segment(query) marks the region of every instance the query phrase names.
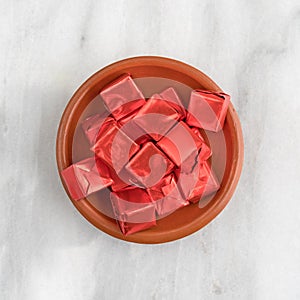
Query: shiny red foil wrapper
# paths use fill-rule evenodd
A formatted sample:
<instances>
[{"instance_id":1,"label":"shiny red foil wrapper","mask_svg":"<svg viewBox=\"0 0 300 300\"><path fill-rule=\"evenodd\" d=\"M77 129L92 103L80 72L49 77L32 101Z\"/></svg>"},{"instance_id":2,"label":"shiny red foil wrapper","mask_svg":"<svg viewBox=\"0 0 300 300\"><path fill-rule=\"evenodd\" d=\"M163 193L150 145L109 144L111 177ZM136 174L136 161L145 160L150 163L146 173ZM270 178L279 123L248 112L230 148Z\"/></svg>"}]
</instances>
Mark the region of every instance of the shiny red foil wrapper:
<instances>
[{"instance_id":1,"label":"shiny red foil wrapper","mask_svg":"<svg viewBox=\"0 0 300 300\"><path fill-rule=\"evenodd\" d=\"M116 122L113 118L105 116L107 115L105 114L96 114L89 117L85 120L82 122L81 126L87 139L88 140L90 145L93 146L95 143L97 139L98 135L104 134L111 124L111 122Z\"/></svg>"},{"instance_id":2,"label":"shiny red foil wrapper","mask_svg":"<svg viewBox=\"0 0 300 300\"><path fill-rule=\"evenodd\" d=\"M136 188L129 188L118 192L111 193L111 201L116 218L120 228L123 234L126 235L150 228L156 225L156 221L155 206L153 202L148 194L144 189Z\"/></svg>"},{"instance_id":3,"label":"shiny red foil wrapper","mask_svg":"<svg viewBox=\"0 0 300 300\"><path fill-rule=\"evenodd\" d=\"M159 96L153 95L139 111L135 116L134 121L145 133L150 135L156 142L169 131L180 117L179 113L170 105L169 106L168 101L161 100Z\"/></svg>"},{"instance_id":4,"label":"shiny red foil wrapper","mask_svg":"<svg viewBox=\"0 0 300 300\"><path fill-rule=\"evenodd\" d=\"M230 100L230 96L224 93L220 93L212 92L204 90L194 90L191 94L186 121L189 126L201 128L212 131L216 132L222 129L224 124L224 121L226 117L228 107Z\"/></svg>"},{"instance_id":5,"label":"shiny red foil wrapper","mask_svg":"<svg viewBox=\"0 0 300 300\"><path fill-rule=\"evenodd\" d=\"M128 163L125 167L126 170L134 176L135 176L142 186L149 187L155 185L162 178L166 175L170 173L174 167L174 164L168 159L166 155L162 152L152 143L148 142L142 146L142 147L132 159Z\"/></svg>"},{"instance_id":6,"label":"shiny red foil wrapper","mask_svg":"<svg viewBox=\"0 0 300 300\"><path fill-rule=\"evenodd\" d=\"M137 125L134 121L135 116L136 116L139 111L139 109L137 110L132 112L124 117L120 120L119 119L118 124L122 131L128 136L132 139L136 141L136 143L140 145L146 142L151 140L151 138L149 135L145 134L144 130ZM134 137L136 137L139 136L138 140Z\"/></svg>"},{"instance_id":7,"label":"shiny red foil wrapper","mask_svg":"<svg viewBox=\"0 0 300 300\"><path fill-rule=\"evenodd\" d=\"M86 197L91 194L109 186L114 182L107 171L103 169L103 174L99 174L94 157L83 160L70 166L62 171L61 174L66 185L70 195L73 200L79 200Z\"/></svg>"},{"instance_id":8,"label":"shiny red foil wrapper","mask_svg":"<svg viewBox=\"0 0 300 300\"><path fill-rule=\"evenodd\" d=\"M101 121L103 121L100 114L96 114L87 118L83 123L82 121L82 128L88 141L89 141L89 144L92 145L95 143L99 130Z\"/></svg>"},{"instance_id":9,"label":"shiny red foil wrapper","mask_svg":"<svg viewBox=\"0 0 300 300\"><path fill-rule=\"evenodd\" d=\"M154 201L157 214L159 217L163 217L171 213L176 210L189 204L189 202L182 195L177 185L175 177L173 173L171 173L163 178L158 184L152 187L147 189L147 191L153 201Z\"/></svg>"},{"instance_id":10,"label":"shiny red foil wrapper","mask_svg":"<svg viewBox=\"0 0 300 300\"><path fill-rule=\"evenodd\" d=\"M196 128L192 129L183 122L180 122L173 127L157 144L160 149L174 162L177 167L181 167L181 172L187 173L191 172L199 157L202 160L206 160L210 157L211 153L210 148L206 144L200 132ZM180 147L181 151L178 151L178 146Z\"/></svg>"},{"instance_id":11,"label":"shiny red foil wrapper","mask_svg":"<svg viewBox=\"0 0 300 300\"><path fill-rule=\"evenodd\" d=\"M104 88L100 93L101 96L106 107L116 120L119 120L131 112L139 108L146 103L143 94L138 88L129 74L124 74Z\"/></svg>"},{"instance_id":12,"label":"shiny red foil wrapper","mask_svg":"<svg viewBox=\"0 0 300 300\"><path fill-rule=\"evenodd\" d=\"M110 187L113 191L117 191L128 187L130 182L132 185L137 183L136 179L129 173L124 169L124 165L121 164L122 159L123 155L123 149L125 145L131 145L131 149L129 153L129 158L125 158L125 162L139 150L139 146L134 142L121 130L119 128L116 121L111 117L107 117L98 131L97 139L94 145L91 149L95 154L97 164L99 173L102 174L104 171L104 176L109 176L112 178L113 182ZM116 144L115 148L118 160L115 162L120 164L115 166L114 167L111 157L111 149L113 141L119 131L121 133L120 138ZM120 170L117 175L116 169ZM90 117L86 120L89 121Z\"/></svg>"},{"instance_id":13,"label":"shiny red foil wrapper","mask_svg":"<svg viewBox=\"0 0 300 300\"><path fill-rule=\"evenodd\" d=\"M179 97L174 88L170 87L171 88L168 88L159 94L160 98L165 100L169 102L167 103L172 106L179 114L180 118L179 116L180 121L186 117L186 110L181 101Z\"/></svg>"},{"instance_id":14,"label":"shiny red foil wrapper","mask_svg":"<svg viewBox=\"0 0 300 300\"><path fill-rule=\"evenodd\" d=\"M129 181L124 181L120 178L119 174L117 174L115 170L107 165L102 160L95 156L97 166L100 176L110 177L112 179L112 183L110 186L111 190L114 191L118 191L129 187L129 185L128 183L132 176L131 174L127 174L127 176L123 173L126 170L121 170L123 178L129 179L127 180Z\"/></svg>"},{"instance_id":15,"label":"shiny red foil wrapper","mask_svg":"<svg viewBox=\"0 0 300 300\"><path fill-rule=\"evenodd\" d=\"M133 141L121 130L119 128L114 122L111 122L109 126L102 131L101 130L101 134L91 150L111 168L113 169L120 170L125 166L121 165L123 161L127 162L139 149L139 145L138 145ZM115 160L116 165L113 165L112 159L111 154L112 156L112 146L115 138L119 139L114 145L114 152L117 158L120 158ZM130 151L129 153L129 157L124 157L124 148L129 145L131 145ZM115 136L118 134L118 137Z\"/></svg>"},{"instance_id":16,"label":"shiny red foil wrapper","mask_svg":"<svg viewBox=\"0 0 300 300\"><path fill-rule=\"evenodd\" d=\"M208 159L212 156L212 152L211 148L207 145L203 137L202 136L200 131L199 128L193 127L195 128L191 128L192 132L196 135L199 141L198 145L200 145L200 152L198 153L198 157L197 161L200 162L206 161ZM201 146L200 144L200 140L202 140Z\"/></svg>"},{"instance_id":17,"label":"shiny red foil wrapper","mask_svg":"<svg viewBox=\"0 0 300 300\"><path fill-rule=\"evenodd\" d=\"M186 174L182 173L180 175L180 179L179 183L181 191L183 195L189 202L194 203L198 202L200 198L211 194L220 189L220 185L216 176L214 172L207 161L203 161L199 166L199 171L197 175L195 171L190 174ZM194 184L195 182L196 180L196 184Z\"/></svg>"}]
</instances>

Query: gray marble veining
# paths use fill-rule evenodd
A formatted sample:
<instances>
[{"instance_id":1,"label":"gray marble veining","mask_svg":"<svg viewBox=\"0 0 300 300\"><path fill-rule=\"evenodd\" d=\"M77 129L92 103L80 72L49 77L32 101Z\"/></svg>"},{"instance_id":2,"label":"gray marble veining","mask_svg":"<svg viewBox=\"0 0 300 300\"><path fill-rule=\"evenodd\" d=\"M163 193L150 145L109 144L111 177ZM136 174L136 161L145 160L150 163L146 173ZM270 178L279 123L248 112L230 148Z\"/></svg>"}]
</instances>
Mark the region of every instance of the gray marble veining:
<instances>
[{"instance_id":1,"label":"gray marble veining","mask_svg":"<svg viewBox=\"0 0 300 300\"><path fill-rule=\"evenodd\" d=\"M144 0L84 1L72 0L33 1L1 0L0 5L0 154L0 188L1 198L0 221L0 299L73 299L256 299L300 299L300 263L300 160L299 156L300 142L300 100L300 6L297 0L283 1L259 0L199 1L148 1ZM148 54L166 56L184 61L204 71L229 93L241 119L245 141L245 161L243 173L237 190L232 200L220 216L202 230L182 240L162 245L135 245L116 240L97 230L84 220L71 204L62 188L57 175L55 160L55 140L59 119L68 100L76 88L89 76L102 67L116 60L131 56Z\"/></svg>"}]
</instances>

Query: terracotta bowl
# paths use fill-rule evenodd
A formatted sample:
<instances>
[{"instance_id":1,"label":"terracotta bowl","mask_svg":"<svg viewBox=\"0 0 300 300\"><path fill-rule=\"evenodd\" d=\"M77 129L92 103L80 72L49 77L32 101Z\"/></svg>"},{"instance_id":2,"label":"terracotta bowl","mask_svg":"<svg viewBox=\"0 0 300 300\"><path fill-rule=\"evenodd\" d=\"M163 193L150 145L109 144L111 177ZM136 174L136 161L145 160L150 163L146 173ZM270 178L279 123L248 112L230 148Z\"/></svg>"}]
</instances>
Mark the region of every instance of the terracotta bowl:
<instances>
[{"instance_id":1,"label":"terracotta bowl","mask_svg":"<svg viewBox=\"0 0 300 300\"><path fill-rule=\"evenodd\" d=\"M156 227L127 236L121 233L115 221L99 211L89 200L72 201L81 214L91 223L99 229L114 237L127 241L141 243L162 243L178 239L193 233L203 227L215 218L224 208L232 197L238 182L241 172L243 161L243 137L238 116L232 104L230 103L223 131L226 144L226 161L225 170L220 189L209 203L202 209L196 204L187 206L158 221ZM126 59L112 64L104 68L93 75L77 90L70 100L62 116L58 131L56 149L57 163L59 172L72 164L72 151L74 134L78 121L86 107L104 86L125 72L129 72L133 78L150 77L163 77L180 82L194 89L199 88L214 91L222 90L207 76L200 71L184 63L174 60L161 57L146 56Z\"/></svg>"}]
</instances>

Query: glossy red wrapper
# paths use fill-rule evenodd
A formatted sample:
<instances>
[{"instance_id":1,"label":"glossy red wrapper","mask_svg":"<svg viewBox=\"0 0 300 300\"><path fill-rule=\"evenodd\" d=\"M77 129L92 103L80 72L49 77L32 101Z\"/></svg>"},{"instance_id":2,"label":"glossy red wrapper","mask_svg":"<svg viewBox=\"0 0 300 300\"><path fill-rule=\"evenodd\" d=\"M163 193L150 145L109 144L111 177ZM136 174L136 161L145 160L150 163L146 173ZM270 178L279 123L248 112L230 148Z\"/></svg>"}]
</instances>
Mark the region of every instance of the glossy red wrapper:
<instances>
[{"instance_id":1,"label":"glossy red wrapper","mask_svg":"<svg viewBox=\"0 0 300 300\"><path fill-rule=\"evenodd\" d=\"M125 169L122 169L120 173L122 174L117 174L115 170L112 168L106 165L106 163L102 161L102 160L95 156L97 166L100 176L109 177L112 179L112 183L110 187L112 191L118 191L129 187L130 186L129 182L131 182L131 184L135 184L135 179L131 174L127 173ZM121 179L120 175L123 175ZM122 180L122 178L125 179L126 180Z\"/></svg>"},{"instance_id":2,"label":"glossy red wrapper","mask_svg":"<svg viewBox=\"0 0 300 300\"><path fill-rule=\"evenodd\" d=\"M70 195L73 200L78 200L84 198L93 193L98 191L111 185L113 181L108 173L103 170L103 175L100 176L94 158L88 158L70 166L62 171L61 174L68 189Z\"/></svg>"},{"instance_id":3,"label":"glossy red wrapper","mask_svg":"<svg viewBox=\"0 0 300 300\"><path fill-rule=\"evenodd\" d=\"M151 140L151 138L149 135L145 134L144 130L137 125L134 120L135 116L139 113L139 109L132 112L124 117L120 120L119 119L118 124L122 131L139 145Z\"/></svg>"},{"instance_id":4,"label":"glossy red wrapper","mask_svg":"<svg viewBox=\"0 0 300 300\"><path fill-rule=\"evenodd\" d=\"M207 161L205 161L199 165L199 172L192 172L191 174L187 174L181 173L180 178L179 184L183 195L186 199L192 203L198 202L201 196L206 196L211 194L217 191L221 187L215 174Z\"/></svg>"},{"instance_id":5,"label":"glossy red wrapper","mask_svg":"<svg viewBox=\"0 0 300 300\"><path fill-rule=\"evenodd\" d=\"M110 127L111 123L115 123L115 120L111 117L107 117L107 114L96 114L94 115L89 117L85 120L83 121L81 125L83 130L86 137L89 142L90 146L94 145L97 139L98 135L105 135L107 130Z\"/></svg>"},{"instance_id":6,"label":"glossy red wrapper","mask_svg":"<svg viewBox=\"0 0 300 300\"><path fill-rule=\"evenodd\" d=\"M131 156L132 157L139 149L139 146L133 141L121 130L118 127L115 123L111 122L109 126L104 130L102 132L95 144L91 150L111 168L117 170L117 172L124 167L123 162L127 162ZM124 154L124 149L130 145L129 157L124 157L125 153ZM112 147L114 144L114 154L117 159L115 161L115 165L113 165L112 156ZM116 137L117 141L113 141Z\"/></svg>"},{"instance_id":7,"label":"glossy red wrapper","mask_svg":"<svg viewBox=\"0 0 300 300\"><path fill-rule=\"evenodd\" d=\"M156 225L156 220L155 207L153 202L148 194L144 189L136 188L130 188L122 191L111 193L111 200L114 212L120 228L123 234L127 235L143 230L147 229Z\"/></svg>"},{"instance_id":8,"label":"glossy red wrapper","mask_svg":"<svg viewBox=\"0 0 300 300\"><path fill-rule=\"evenodd\" d=\"M90 145L93 145L95 142L99 131L100 125L103 120L103 119L100 114L96 114L87 118L83 123L82 121L82 128L88 141Z\"/></svg>"},{"instance_id":9,"label":"glossy red wrapper","mask_svg":"<svg viewBox=\"0 0 300 300\"><path fill-rule=\"evenodd\" d=\"M208 159L212 156L212 152L211 148L207 145L203 137L202 136L200 131L199 128L193 127L191 129L192 131L197 137L199 141L201 140L202 140L202 142L200 148L200 152L198 153L198 157L197 161L200 162L206 161ZM199 142L198 146L201 143Z\"/></svg>"},{"instance_id":10,"label":"glossy red wrapper","mask_svg":"<svg viewBox=\"0 0 300 300\"><path fill-rule=\"evenodd\" d=\"M198 129L192 129L187 126L184 122L180 122L173 127L157 144L160 149L174 162L177 167L181 167L181 172L187 173L191 172L199 157L198 153L201 153L200 158L202 160L206 160L210 157L211 153L210 148L206 144L199 131L195 131ZM179 150L177 145L179 145L180 152Z\"/></svg>"},{"instance_id":11,"label":"glossy red wrapper","mask_svg":"<svg viewBox=\"0 0 300 300\"><path fill-rule=\"evenodd\" d=\"M181 120L185 118L186 116L186 110L181 101L174 88L170 87L171 88L168 88L159 94L159 95L162 99L167 100L169 105L170 105L178 112L180 117L178 118Z\"/></svg>"},{"instance_id":12,"label":"glossy red wrapper","mask_svg":"<svg viewBox=\"0 0 300 300\"><path fill-rule=\"evenodd\" d=\"M164 177L171 172L175 165L167 158L165 154L158 149L153 143L149 142L144 144L140 150L128 163L125 167L127 171L137 178L137 179L142 185L146 187L150 187L158 183L159 180Z\"/></svg>"},{"instance_id":13,"label":"glossy red wrapper","mask_svg":"<svg viewBox=\"0 0 300 300\"><path fill-rule=\"evenodd\" d=\"M182 195L177 185L174 174L172 173L165 177L156 185L152 187L147 189L147 191L153 201L154 201L157 214L159 217L163 217L171 213L179 208L183 207L189 204L189 202Z\"/></svg>"},{"instance_id":14,"label":"glossy red wrapper","mask_svg":"<svg viewBox=\"0 0 300 300\"><path fill-rule=\"evenodd\" d=\"M180 117L179 113L166 101L159 99L162 97L153 95L139 111L135 117L134 121L144 132L148 134L156 141L157 141L169 131Z\"/></svg>"},{"instance_id":15,"label":"glossy red wrapper","mask_svg":"<svg viewBox=\"0 0 300 300\"><path fill-rule=\"evenodd\" d=\"M143 94L138 88L129 74L124 74L110 84L101 91L100 94L106 107L116 120L120 120L125 116L145 104L145 100Z\"/></svg>"},{"instance_id":16,"label":"glossy red wrapper","mask_svg":"<svg viewBox=\"0 0 300 300\"><path fill-rule=\"evenodd\" d=\"M224 93L217 93L204 90L194 90L191 94L186 121L189 126L201 128L212 131L216 132L222 129L224 124L224 121L226 117L228 107L230 100L230 96Z\"/></svg>"}]
</instances>

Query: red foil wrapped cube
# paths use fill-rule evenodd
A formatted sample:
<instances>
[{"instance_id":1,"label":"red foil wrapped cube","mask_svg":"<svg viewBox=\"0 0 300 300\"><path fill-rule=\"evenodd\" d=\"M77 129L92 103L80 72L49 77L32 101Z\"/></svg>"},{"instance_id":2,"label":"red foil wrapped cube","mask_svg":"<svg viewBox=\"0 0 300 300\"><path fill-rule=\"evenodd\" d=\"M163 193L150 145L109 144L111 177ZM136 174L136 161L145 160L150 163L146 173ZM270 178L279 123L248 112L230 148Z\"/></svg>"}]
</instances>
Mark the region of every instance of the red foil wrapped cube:
<instances>
[{"instance_id":1,"label":"red foil wrapped cube","mask_svg":"<svg viewBox=\"0 0 300 300\"><path fill-rule=\"evenodd\" d=\"M112 122L105 130L101 131L101 134L95 144L92 148L92 151L110 167L118 172L121 171L124 166L133 155L139 150L139 146L133 141L121 130L120 130L116 124ZM116 159L115 158L115 163L113 166L112 155L114 155ZM130 148L129 153L125 153L124 149ZM126 157L126 154L130 154L129 157ZM117 141L113 142L116 137Z\"/></svg>"},{"instance_id":2,"label":"red foil wrapped cube","mask_svg":"<svg viewBox=\"0 0 300 300\"><path fill-rule=\"evenodd\" d=\"M110 84L101 91L100 94L108 110L113 116L117 120L119 120L128 114L145 104L145 100L143 94L138 88L129 74L124 74Z\"/></svg>"},{"instance_id":3,"label":"red foil wrapped cube","mask_svg":"<svg viewBox=\"0 0 300 300\"><path fill-rule=\"evenodd\" d=\"M186 110L181 101L174 88L170 87L171 88L168 88L159 94L160 97L165 100L169 102L167 103L172 106L179 114L180 116L180 120L184 119L186 116Z\"/></svg>"},{"instance_id":4,"label":"red foil wrapped cube","mask_svg":"<svg viewBox=\"0 0 300 300\"><path fill-rule=\"evenodd\" d=\"M111 185L113 181L107 171L103 169L103 174L100 175L97 167L94 158L88 158L70 166L62 171L61 174L68 189L70 195L73 200L78 200L84 198L93 193L98 191Z\"/></svg>"},{"instance_id":5,"label":"red foil wrapped cube","mask_svg":"<svg viewBox=\"0 0 300 300\"><path fill-rule=\"evenodd\" d=\"M153 143L149 142L144 144L140 150L128 163L125 167L127 171L137 178L137 179L143 186L148 187L155 185L158 181L166 175L170 173L174 167L174 164L166 157L164 153L159 150Z\"/></svg>"},{"instance_id":6,"label":"red foil wrapped cube","mask_svg":"<svg viewBox=\"0 0 300 300\"><path fill-rule=\"evenodd\" d=\"M119 119L118 124L124 133L128 136L133 140L135 140L137 144L141 144L147 142L145 141L150 141L151 137L145 134L144 130L142 129L135 123L134 118L137 114L140 111L138 110L132 112L120 120Z\"/></svg>"},{"instance_id":7,"label":"red foil wrapped cube","mask_svg":"<svg viewBox=\"0 0 300 300\"><path fill-rule=\"evenodd\" d=\"M153 96L149 99L148 99L146 103L139 111L135 117L134 120L135 123L148 134L156 141L157 141L169 131L180 117L179 113L170 105L169 105L167 101L161 100L159 96Z\"/></svg>"},{"instance_id":8,"label":"red foil wrapped cube","mask_svg":"<svg viewBox=\"0 0 300 300\"><path fill-rule=\"evenodd\" d=\"M228 107L230 100L230 96L224 93L220 93L212 92L204 90L194 90L191 94L186 121L189 126L197 127L216 132L222 129L223 127L227 112Z\"/></svg>"},{"instance_id":9,"label":"red foil wrapped cube","mask_svg":"<svg viewBox=\"0 0 300 300\"><path fill-rule=\"evenodd\" d=\"M173 172L165 177L156 185L152 187L147 189L148 193L153 201L154 201L157 214L159 217L163 217L171 213L179 208L183 207L189 204L189 203L182 195L178 187Z\"/></svg>"},{"instance_id":10,"label":"red foil wrapped cube","mask_svg":"<svg viewBox=\"0 0 300 300\"><path fill-rule=\"evenodd\" d=\"M183 195L187 199L192 203L198 202L201 196L206 196L211 194L217 191L221 187L215 174L207 161L202 162L204 163L199 164L199 168L198 172L192 172L191 174L187 174L181 173L178 182Z\"/></svg>"},{"instance_id":11,"label":"red foil wrapped cube","mask_svg":"<svg viewBox=\"0 0 300 300\"><path fill-rule=\"evenodd\" d=\"M110 187L112 191L119 191L129 187L131 184L137 185L139 184L135 178L123 168L118 175L114 169L108 166L100 159L96 157L96 163L98 168L99 174L112 179L112 183Z\"/></svg>"},{"instance_id":12,"label":"red foil wrapped cube","mask_svg":"<svg viewBox=\"0 0 300 300\"><path fill-rule=\"evenodd\" d=\"M200 132L199 128L194 127L190 129L192 130L192 131L199 140L202 140L202 143L200 147L201 148L199 153L197 161L200 162L206 161L206 160L210 158L212 154L212 150L211 149L206 143Z\"/></svg>"},{"instance_id":13,"label":"red foil wrapped cube","mask_svg":"<svg viewBox=\"0 0 300 300\"><path fill-rule=\"evenodd\" d=\"M111 124L111 123L116 121L113 118L109 117L108 118L106 113L102 114L103 115L97 114L93 115L84 120L81 125L85 135L91 146L93 146L95 143L97 139L98 135L102 135L102 131L105 135L105 133Z\"/></svg>"},{"instance_id":14,"label":"red foil wrapped cube","mask_svg":"<svg viewBox=\"0 0 300 300\"><path fill-rule=\"evenodd\" d=\"M177 167L180 167L182 172L186 173L190 173L196 163L198 158L198 154L201 153L201 159L208 159L211 154L209 147L205 143L205 142L200 133L200 132L190 129L184 122L180 122L173 127L156 145L174 162Z\"/></svg>"},{"instance_id":15,"label":"red foil wrapped cube","mask_svg":"<svg viewBox=\"0 0 300 300\"><path fill-rule=\"evenodd\" d=\"M112 205L115 215L116 219L123 234L127 235L143 230L147 229L156 225L156 221L155 206L147 192L143 189L137 188L130 188L117 192L111 193L111 201Z\"/></svg>"}]
</instances>

